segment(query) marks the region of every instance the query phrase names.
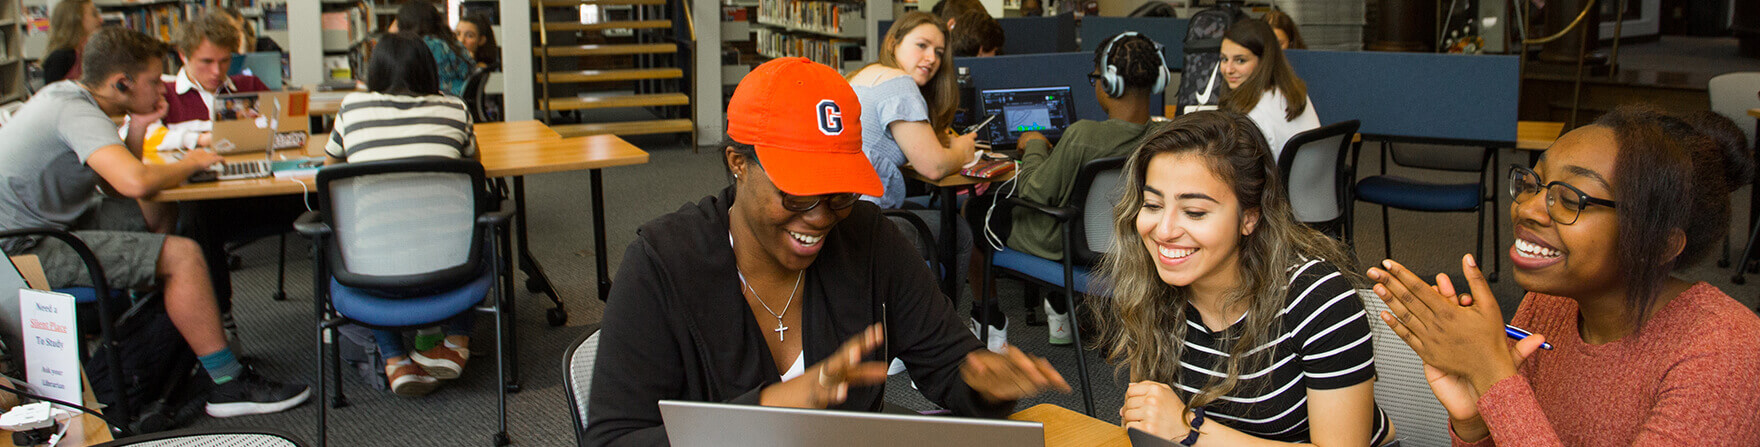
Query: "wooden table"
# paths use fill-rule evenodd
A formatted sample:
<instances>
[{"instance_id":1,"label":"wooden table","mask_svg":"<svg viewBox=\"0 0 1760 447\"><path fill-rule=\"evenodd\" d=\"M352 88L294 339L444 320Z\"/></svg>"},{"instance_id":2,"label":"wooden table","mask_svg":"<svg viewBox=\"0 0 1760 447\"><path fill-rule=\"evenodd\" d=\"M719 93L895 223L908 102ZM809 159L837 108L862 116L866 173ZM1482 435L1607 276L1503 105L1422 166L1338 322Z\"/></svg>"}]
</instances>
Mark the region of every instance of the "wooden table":
<instances>
[{"instance_id":1,"label":"wooden table","mask_svg":"<svg viewBox=\"0 0 1760 447\"><path fill-rule=\"evenodd\" d=\"M1131 447L1130 441L1124 428L1051 404L1040 404L1009 416L1009 420L1039 422L1044 425L1045 447Z\"/></svg>"},{"instance_id":2,"label":"wooden table","mask_svg":"<svg viewBox=\"0 0 1760 447\"><path fill-rule=\"evenodd\" d=\"M551 147L512 146L511 143L545 140L560 140L560 135L540 122L534 120L508 123L485 123L476 125L474 129L486 172L489 177L498 177L522 175L536 171L551 172L596 168L566 168L605 154L603 149L593 153L588 147L570 148L563 145ZM316 190L310 175L293 179L269 177L265 178L187 184L163 191L151 199L155 201L187 201L297 194ZM320 133L308 139L306 155L322 155L328 136ZM226 156L227 161L251 160L264 158L265 154L253 152ZM619 139L614 143L604 140L577 143L599 146L626 144ZM565 162L553 167L533 166L534 163L551 160ZM145 157L148 162L156 162L158 154L150 150ZM643 161L631 164L645 163L645 151Z\"/></svg>"},{"instance_id":3,"label":"wooden table","mask_svg":"<svg viewBox=\"0 0 1760 447\"><path fill-rule=\"evenodd\" d=\"M1003 175L987 179L971 177L956 173L937 180L931 180L908 166L901 168L910 178L933 186L939 196L941 216L941 234L938 260L944 272L935 272L941 275L943 292L949 297L958 298L957 286L961 280L951 267L957 265L957 230L958 220L957 191L961 188L968 188L980 184L1002 182L1015 178L1016 171L1011 171Z\"/></svg>"}]
</instances>

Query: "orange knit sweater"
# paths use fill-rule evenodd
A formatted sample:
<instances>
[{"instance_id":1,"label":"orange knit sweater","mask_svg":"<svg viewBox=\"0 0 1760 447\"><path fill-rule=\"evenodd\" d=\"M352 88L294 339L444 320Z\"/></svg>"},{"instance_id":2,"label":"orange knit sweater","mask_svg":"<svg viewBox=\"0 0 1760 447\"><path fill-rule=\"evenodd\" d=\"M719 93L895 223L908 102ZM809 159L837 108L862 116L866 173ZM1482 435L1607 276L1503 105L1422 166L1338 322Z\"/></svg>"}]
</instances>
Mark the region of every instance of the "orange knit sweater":
<instances>
[{"instance_id":1,"label":"orange knit sweater","mask_svg":"<svg viewBox=\"0 0 1760 447\"><path fill-rule=\"evenodd\" d=\"M1579 335L1577 303L1571 299L1528 293L1511 324L1545 336L1556 349L1534 353L1519 369L1519 374L1499 381L1477 403L1492 437L1476 444L1454 439L1455 446L1619 446L1648 445L1756 446L1760 444L1760 317L1713 286L1701 281L1675 298L1652 317L1639 332L1603 345L1587 345Z\"/></svg>"}]
</instances>

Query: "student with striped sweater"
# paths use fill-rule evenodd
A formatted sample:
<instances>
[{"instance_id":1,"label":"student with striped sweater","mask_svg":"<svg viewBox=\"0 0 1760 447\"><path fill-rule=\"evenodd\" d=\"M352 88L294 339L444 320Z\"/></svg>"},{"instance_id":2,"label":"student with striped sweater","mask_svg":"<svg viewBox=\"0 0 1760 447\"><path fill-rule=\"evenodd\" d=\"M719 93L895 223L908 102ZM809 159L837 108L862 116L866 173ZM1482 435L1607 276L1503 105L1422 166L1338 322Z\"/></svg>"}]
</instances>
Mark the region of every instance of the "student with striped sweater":
<instances>
[{"instance_id":1,"label":"student with striped sweater","mask_svg":"<svg viewBox=\"0 0 1760 447\"><path fill-rule=\"evenodd\" d=\"M1145 141L1126 163L1124 193L1114 211L1114 243L1101 268L1110 289L1095 303L1110 359L1129 371L1132 381L1119 414L1124 425L1190 446L1277 445L1287 443L1348 446L1382 445L1394 438L1390 421L1374 402L1373 383L1375 376L1370 329L1347 267L1349 259L1337 243L1295 221L1265 140L1251 120L1234 112L1208 111L1184 115Z\"/></svg>"},{"instance_id":2,"label":"student with striped sweater","mask_svg":"<svg viewBox=\"0 0 1760 447\"><path fill-rule=\"evenodd\" d=\"M477 152L469 113L459 98L442 94L433 56L420 38L405 34L390 34L379 38L368 67L366 83L370 92L350 93L341 103L326 150L329 163L354 162L430 156L454 158L476 157ZM443 340L440 330L428 329L417 331L415 353L408 352L398 331L374 330L391 389L401 396L422 396L438 387L438 379L458 378L469 355L468 345L473 315L467 311L445 324Z\"/></svg>"}]
</instances>

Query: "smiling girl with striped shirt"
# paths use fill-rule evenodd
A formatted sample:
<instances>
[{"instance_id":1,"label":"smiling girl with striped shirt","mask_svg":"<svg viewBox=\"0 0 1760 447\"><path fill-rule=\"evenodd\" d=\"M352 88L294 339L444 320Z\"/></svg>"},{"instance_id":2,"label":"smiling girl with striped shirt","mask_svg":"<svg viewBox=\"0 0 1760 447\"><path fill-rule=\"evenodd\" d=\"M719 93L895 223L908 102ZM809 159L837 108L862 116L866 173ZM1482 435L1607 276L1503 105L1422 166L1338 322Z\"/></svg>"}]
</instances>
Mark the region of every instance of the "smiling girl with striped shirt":
<instances>
[{"instance_id":1,"label":"smiling girl with striped shirt","mask_svg":"<svg viewBox=\"0 0 1760 447\"><path fill-rule=\"evenodd\" d=\"M1110 359L1129 371L1132 382L1120 412L1123 424L1189 446L1309 444L1320 445L1382 445L1393 439L1390 421L1374 403L1373 382L1375 375L1370 329L1352 281L1338 265L1350 261L1337 243L1295 221L1266 142L1251 120L1234 112L1210 111L1185 115L1146 141L1127 161L1123 196L1114 210L1114 242L1102 267L1109 288L1098 312Z\"/></svg>"}]
</instances>

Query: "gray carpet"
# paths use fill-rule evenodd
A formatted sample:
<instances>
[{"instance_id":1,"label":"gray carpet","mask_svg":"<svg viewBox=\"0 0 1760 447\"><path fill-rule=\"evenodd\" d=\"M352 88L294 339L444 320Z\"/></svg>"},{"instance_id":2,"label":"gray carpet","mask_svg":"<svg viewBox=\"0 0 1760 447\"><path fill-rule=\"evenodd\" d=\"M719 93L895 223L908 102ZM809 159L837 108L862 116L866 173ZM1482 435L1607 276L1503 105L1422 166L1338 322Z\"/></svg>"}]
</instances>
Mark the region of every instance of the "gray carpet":
<instances>
[{"instance_id":1,"label":"gray carpet","mask_svg":"<svg viewBox=\"0 0 1760 447\"><path fill-rule=\"evenodd\" d=\"M521 290L516 298L523 391L509 396L509 431L517 444L554 446L574 444L574 434L561 377L562 351L600 317L602 306L596 295L586 172L532 176L528 183L533 250L568 304L571 327L551 328L542 319L549 300ZM358 377L345 371L344 383L351 406L332 411L328 431L336 445L487 445L495 426L492 347L488 324L480 324L473 346L478 353L464 376L423 399L408 399L369 389ZM237 291L235 313L244 332L243 351L256 367L275 378L311 381L314 373L314 344L308 243L289 237L288 300L280 303L268 298L275 285L275 240L263 240L242 250L245 266L234 272ZM649 164L606 170L608 240L612 272L639 224L714 192L727 183L717 153L680 148L674 138L633 140L640 147L652 148ZM1473 250L1473 215L1393 211L1394 256L1420 272L1458 272L1458 255ZM1047 346L1044 326L1025 326L1019 282L999 281L999 296L1012 321L1010 340L1025 351L1048 357L1065 376L1075 380L1074 348ZM220 420L201 418L193 426L204 428L264 426L286 429L310 440L315 439L315 401L285 413ZM1114 422L1124 388L1097 351L1088 352L1098 417ZM1358 205L1357 254L1375 261L1383 257L1378 207ZM1709 281L1751 306L1760 291L1760 285L1732 287L1728 271L1707 263L1680 273L1684 278ZM903 379L895 378L889 385L888 399L917 410L931 408ZM1509 278L1508 262L1500 270L1505 280L1493 285L1507 313L1513 310L1522 292ZM1022 402L1020 409L1045 401L1080 411L1080 394L1050 394ZM1470 179L1472 174L1445 174L1394 167L1391 172L1440 179ZM1378 158L1366 149L1359 172L1375 173ZM1734 197L1736 215L1747 215L1747 188ZM1504 250L1509 246L1507 215L1502 215L1498 232ZM1526 155L1505 153L1502 165L1526 161ZM1504 254L1496 250L1483 258L1487 264ZM1506 199L1499 213L1508 213ZM963 309L970 297L960 299Z\"/></svg>"}]
</instances>

